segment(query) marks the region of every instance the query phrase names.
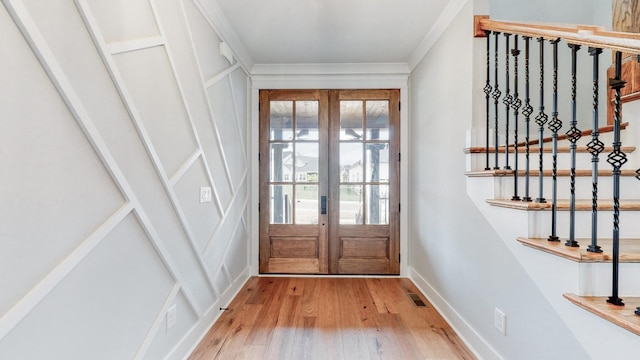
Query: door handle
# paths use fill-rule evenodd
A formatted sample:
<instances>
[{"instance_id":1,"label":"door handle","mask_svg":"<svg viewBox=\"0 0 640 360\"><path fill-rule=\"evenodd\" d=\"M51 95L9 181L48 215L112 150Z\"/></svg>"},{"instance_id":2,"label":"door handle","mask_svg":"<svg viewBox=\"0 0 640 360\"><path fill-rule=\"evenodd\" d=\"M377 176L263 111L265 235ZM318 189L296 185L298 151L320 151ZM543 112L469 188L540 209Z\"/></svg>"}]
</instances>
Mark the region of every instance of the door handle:
<instances>
[{"instance_id":1,"label":"door handle","mask_svg":"<svg viewBox=\"0 0 640 360\"><path fill-rule=\"evenodd\" d=\"M321 214L324 215L327 213L326 202L327 204L327 197L325 196L321 196Z\"/></svg>"}]
</instances>

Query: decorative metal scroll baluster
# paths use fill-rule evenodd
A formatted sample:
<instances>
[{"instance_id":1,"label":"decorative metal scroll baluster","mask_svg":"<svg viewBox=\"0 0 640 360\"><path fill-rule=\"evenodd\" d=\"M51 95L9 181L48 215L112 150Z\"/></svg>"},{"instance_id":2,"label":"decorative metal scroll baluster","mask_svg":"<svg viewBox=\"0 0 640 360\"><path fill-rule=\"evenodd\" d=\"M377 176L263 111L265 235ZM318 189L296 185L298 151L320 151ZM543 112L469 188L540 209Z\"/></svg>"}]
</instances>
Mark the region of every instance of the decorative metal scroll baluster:
<instances>
[{"instance_id":1,"label":"decorative metal scroll baluster","mask_svg":"<svg viewBox=\"0 0 640 360\"><path fill-rule=\"evenodd\" d=\"M601 247L597 245L597 211L598 189L598 171L599 155L604 149L604 145L599 139L599 119L598 115L599 107L599 56L602 52L602 48L595 48L589 47L589 53L593 58L593 109L592 114L593 118L592 122L592 139L587 145L588 150L592 155L592 215L591 244L588 246L587 251L597 253L602 253Z\"/></svg>"},{"instance_id":2,"label":"decorative metal scroll baluster","mask_svg":"<svg viewBox=\"0 0 640 360\"><path fill-rule=\"evenodd\" d=\"M510 88L509 65L509 38L512 34L505 33L505 83L506 85L505 90L505 94L503 98L503 103L505 106L505 163L504 170L510 170L511 168L509 165L509 115L511 103L513 102L513 98L510 94Z\"/></svg>"},{"instance_id":3,"label":"decorative metal scroll baluster","mask_svg":"<svg viewBox=\"0 0 640 360\"><path fill-rule=\"evenodd\" d=\"M571 88L571 126L569 130L566 134L568 139L571 143L570 148L571 161L570 176L570 223L569 238L564 245L571 247L578 247L579 245L575 238L575 203L576 161L576 143L582 136L581 131L576 127L577 123L577 104L576 100L577 82L577 77L576 73L577 69L577 53L581 47L581 46L573 44L568 44L572 51L571 70L572 87Z\"/></svg>"},{"instance_id":4,"label":"decorative metal scroll baluster","mask_svg":"<svg viewBox=\"0 0 640 360\"><path fill-rule=\"evenodd\" d=\"M544 150L544 126L549 118L544 112L544 38L540 37L538 41L540 45L540 111L536 117L536 124L538 124L538 187L539 195L535 202L540 203L546 203L547 201L542 194L542 181L544 177L542 171L542 154Z\"/></svg>"},{"instance_id":5,"label":"decorative metal scroll baluster","mask_svg":"<svg viewBox=\"0 0 640 360\"><path fill-rule=\"evenodd\" d=\"M626 82L621 79L622 53L616 50L615 59L615 78L609 80L610 87L615 91L614 104L614 113L613 150L608 156L607 162L613 166L613 210L614 214L613 229L613 252L612 265L613 269L612 273L612 294L606 302L620 306L624 305L623 300L618 297L619 254L619 204L620 182L621 166L627 162L627 157L621 150L620 132L621 116L621 89L625 86Z\"/></svg>"},{"instance_id":6,"label":"decorative metal scroll baluster","mask_svg":"<svg viewBox=\"0 0 640 360\"><path fill-rule=\"evenodd\" d=\"M550 41L553 47L553 95L552 99L553 103L552 119L548 124L549 129L552 131L552 204L551 208L552 216L552 221L551 226L552 232L547 241L559 242L557 234L557 173L558 131L562 126L562 122L558 117L558 51L557 53L559 39L555 39Z\"/></svg>"},{"instance_id":7,"label":"decorative metal scroll baluster","mask_svg":"<svg viewBox=\"0 0 640 360\"><path fill-rule=\"evenodd\" d=\"M486 100L486 146L486 152L485 150L486 157L486 161L485 170L490 170L489 164L490 160L489 152L490 130L490 98L492 87L490 84L490 37L491 31L485 30L485 34L487 39L486 44L486 83L484 89Z\"/></svg>"},{"instance_id":8,"label":"decorative metal scroll baluster","mask_svg":"<svg viewBox=\"0 0 640 360\"><path fill-rule=\"evenodd\" d=\"M522 105L522 101L519 97L518 88L518 57L520 53L518 49L518 35L514 35L514 49L511 50L511 53L514 58L514 92L513 99L511 106L514 111L514 194L511 200L521 200L518 194L518 173L519 169L518 154L518 120L519 110Z\"/></svg>"},{"instance_id":9,"label":"decorative metal scroll baluster","mask_svg":"<svg viewBox=\"0 0 640 360\"><path fill-rule=\"evenodd\" d=\"M548 117L544 112L544 38L541 37L537 39L540 44L539 58L540 58L539 64L540 68L540 83L539 88L540 100L539 113L536 117L535 120L539 127L539 137L538 141L539 157L539 196L536 200L537 203L546 203L546 200L543 196L543 150L544 146L543 142L544 132L544 125L548 122Z\"/></svg>"},{"instance_id":10,"label":"decorative metal scroll baluster","mask_svg":"<svg viewBox=\"0 0 640 360\"><path fill-rule=\"evenodd\" d=\"M531 37L523 36L525 43L525 105L521 113L525 116L526 131L525 129L525 195L522 199L522 201L531 202L532 200L530 196L530 138L529 136L530 132L530 117L533 112L533 108L530 103L530 92L529 69L529 53L530 55L529 46Z\"/></svg>"},{"instance_id":11,"label":"decorative metal scroll baluster","mask_svg":"<svg viewBox=\"0 0 640 360\"><path fill-rule=\"evenodd\" d=\"M499 170L498 161L499 148L498 129L498 109L499 99L501 95L501 91L499 90L498 75L498 55L499 41L498 37L501 32L494 32L495 40L495 51L494 49L495 57L494 82L494 90L492 94L494 101L494 112L495 118L494 125L495 159L494 170Z\"/></svg>"}]
</instances>

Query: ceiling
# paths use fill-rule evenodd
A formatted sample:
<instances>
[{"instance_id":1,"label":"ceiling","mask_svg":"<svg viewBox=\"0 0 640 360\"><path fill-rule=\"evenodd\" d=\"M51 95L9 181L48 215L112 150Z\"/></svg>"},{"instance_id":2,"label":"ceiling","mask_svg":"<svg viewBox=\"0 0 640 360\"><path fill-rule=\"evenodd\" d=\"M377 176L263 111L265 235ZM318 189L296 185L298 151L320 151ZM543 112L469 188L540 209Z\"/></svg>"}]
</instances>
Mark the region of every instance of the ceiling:
<instances>
[{"instance_id":1,"label":"ceiling","mask_svg":"<svg viewBox=\"0 0 640 360\"><path fill-rule=\"evenodd\" d=\"M458 5L462 1L450 0L215 0L219 7L253 64L284 64L407 63L419 48L434 35L434 29L442 25L442 16L450 12L452 3Z\"/></svg>"}]
</instances>

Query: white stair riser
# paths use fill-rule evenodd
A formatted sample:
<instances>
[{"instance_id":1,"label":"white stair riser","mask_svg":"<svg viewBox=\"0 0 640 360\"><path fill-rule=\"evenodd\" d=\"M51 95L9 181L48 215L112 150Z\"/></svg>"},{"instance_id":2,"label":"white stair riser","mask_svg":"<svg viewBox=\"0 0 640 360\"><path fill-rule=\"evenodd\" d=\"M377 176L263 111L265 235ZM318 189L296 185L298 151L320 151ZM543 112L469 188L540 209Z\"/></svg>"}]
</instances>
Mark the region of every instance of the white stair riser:
<instances>
[{"instance_id":1,"label":"white stair riser","mask_svg":"<svg viewBox=\"0 0 640 360\"><path fill-rule=\"evenodd\" d=\"M620 176L620 199L640 199L640 181L634 177L630 176ZM575 195L577 199L592 199L592 178L584 176L577 176L575 180ZM613 177L609 176L598 176L598 199L613 199ZM498 177L496 180L500 185L500 197L495 198L507 199L511 199L514 193L514 181L513 176ZM570 197L570 177L566 176L557 176L557 190L558 198L567 199ZM539 180L538 176L531 176L529 180L529 196L534 199L539 197ZM545 176L543 179L543 196L547 199L551 199L553 190L553 180L551 176ZM519 176L518 181L518 195L524 198L526 181L524 176Z\"/></svg>"},{"instance_id":2,"label":"white stair riser","mask_svg":"<svg viewBox=\"0 0 640 360\"><path fill-rule=\"evenodd\" d=\"M552 216L551 211L529 211L529 227L527 236L534 238L547 238L551 233L551 222ZM621 238L640 238L640 212L634 211L622 211L619 217L619 233ZM577 211L575 214L575 234L576 238L591 238L592 213L589 211ZM597 216L597 232L599 238L612 238L613 230L613 211L598 211ZM570 230L570 213L567 211L557 211L556 226L557 236L564 239L568 238Z\"/></svg>"},{"instance_id":3,"label":"white stair riser","mask_svg":"<svg viewBox=\"0 0 640 360\"><path fill-rule=\"evenodd\" d=\"M611 296L612 292L612 263L581 263L579 271L580 277L579 296ZM638 274L640 274L640 263L619 263L619 272L618 295L624 300L624 296L638 296L640 293L640 281L638 281Z\"/></svg>"}]
</instances>

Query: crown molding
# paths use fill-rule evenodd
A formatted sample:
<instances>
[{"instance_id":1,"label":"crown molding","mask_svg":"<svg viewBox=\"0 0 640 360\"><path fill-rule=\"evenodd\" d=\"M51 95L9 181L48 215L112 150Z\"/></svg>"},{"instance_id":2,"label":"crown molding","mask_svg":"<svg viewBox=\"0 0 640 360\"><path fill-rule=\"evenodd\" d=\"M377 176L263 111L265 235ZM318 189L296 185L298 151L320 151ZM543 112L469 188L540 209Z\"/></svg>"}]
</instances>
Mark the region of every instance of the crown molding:
<instances>
[{"instance_id":1,"label":"crown molding","mask_svg":"<svg viewBox=\"0 0 640 360\"><path fill-rule=\"evenodd\" d=\"M448 4L424 38L409 58L407 64L411 72L418 65L437 41L442 35L449 25L462 9L469 0L451 0Z\"/></svg>"},{"instance_id":2,"label":"crown molding","mask_svg":"<svg viewBox=\"0 0 640 360\"><path fill-rule=\"evenodd\" d=\"M410 74L409 66L405 63L318 63L316 64L255 64L251 70L251 75L256 76L287 76L292 75L297 76L352 75L406 75Z\"/></svg>"}]
</instances>

